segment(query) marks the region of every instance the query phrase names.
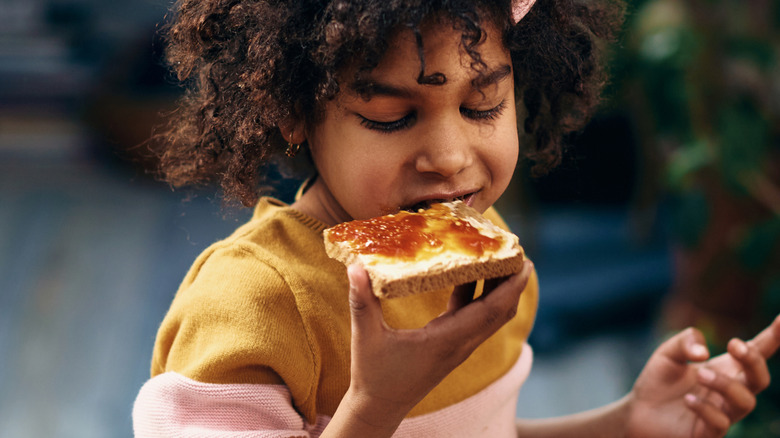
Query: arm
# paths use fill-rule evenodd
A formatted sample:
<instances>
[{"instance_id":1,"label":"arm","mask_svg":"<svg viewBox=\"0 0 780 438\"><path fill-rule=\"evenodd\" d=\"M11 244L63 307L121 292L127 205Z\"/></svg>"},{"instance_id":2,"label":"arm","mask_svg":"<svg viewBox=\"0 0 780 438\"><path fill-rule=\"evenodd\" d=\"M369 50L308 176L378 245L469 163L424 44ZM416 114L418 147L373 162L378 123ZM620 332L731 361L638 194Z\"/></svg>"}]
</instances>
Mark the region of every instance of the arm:
<instances>
[{"instance_id":1,"label":"arm","mask_svg":"<svg viewBox=\"0 0 780 438\"><path fill-rule=\"evenodd\" d=\"M724 436L732 424L739 421L754 409L756 401L755 395L768 387L770 378L766 362L780 347L780 316L772 324L747 343L734 338L728 345L728 351L721 356L708 360L709 356L702 334L694 329L685 330L663 343L653 354L628 395L619 401L600 409L558 419L535 421L517 420L518 437L611 437L708 438Z\"/></svg>"},{"instance_id":2,"label":"arm","mask_svg":"<svg viewBox=\"0 0 780 438\"><path fill-rule=\"evenodd\" d=\"M629 395L620 400L603 407L576 414L557 418L533 420L518 419L516 423L518 437L548 438L559 437L598 438L623 438L630 407Z\"/></svg>"},{"instance_id":3,"label":"arm","mask_svg":"<svg viewBox=\"0 0 780 438\"><path fill-rule=\"evenodd\" d=\"M522 272L509 278L494 288L486 284L486 293L476 300L467 299L474 286L457 288L450 301L447 311L424 327L417 330L394 330L384 323L379 300L371 293L367 273L357 266L351 266L348 271L350 282L350 303L352 315L352 346L350 387L330 422L321 437L388 437L392 435L406 414L455 368L461 363L487 338L515 316L520 296L532 271L532 263L527 261Z\"/></svg>"},{"instance_id":4,"label":"arm","mask_svg":"<svg viewBox=\"0 0 780 438\"><path fill-rule=\"evenodd\" d=\"M325 418L318 418L317 424L308 424L293 406L290 392L284 385L264 384L220 384L199 382L174 372L169 372L155 376L146 382L139 392L134 404L132 413L134 436L138 438L181 437L203 438L212 437L254 438L261 437L307 437L315 434L324 427Z\"/></svg>"}]
</instances>

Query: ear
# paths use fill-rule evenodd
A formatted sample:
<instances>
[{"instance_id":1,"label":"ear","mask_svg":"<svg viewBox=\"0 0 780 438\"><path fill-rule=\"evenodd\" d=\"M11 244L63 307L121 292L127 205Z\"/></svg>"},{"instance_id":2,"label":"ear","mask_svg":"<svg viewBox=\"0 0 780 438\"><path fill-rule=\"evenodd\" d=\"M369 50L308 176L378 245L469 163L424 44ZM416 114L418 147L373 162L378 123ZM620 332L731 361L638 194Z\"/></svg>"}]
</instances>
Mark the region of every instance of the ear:
<instances>
[{"instance_id":1,"label":"ear","mask_svg":"<svg viewBox=\"0 0 780 438\"><path fill-rule=\"evenodd\" d=\"M278 125L280 132L285 141L294 144L302 144L306 139L306 134L305 125L302 120L295 118L291 116L281 121Z\"/></svg>"}]
</instances>

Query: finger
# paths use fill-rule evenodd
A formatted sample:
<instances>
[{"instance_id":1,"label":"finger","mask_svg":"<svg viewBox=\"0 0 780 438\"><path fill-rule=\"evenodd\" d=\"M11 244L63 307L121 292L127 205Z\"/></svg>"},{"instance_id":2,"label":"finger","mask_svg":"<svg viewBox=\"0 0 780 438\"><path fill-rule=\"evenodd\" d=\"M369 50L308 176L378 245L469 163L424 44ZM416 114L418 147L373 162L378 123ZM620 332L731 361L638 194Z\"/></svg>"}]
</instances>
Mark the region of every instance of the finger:
<instances>
[{"instance_id":1,"label":"finger","mask_svg":"<svg viewBox=\"0 0 780 438\"><path fill-rule=\"evenodd\" d=\"M729 417L722 411L712 404L694 395L689 393L684 398L687 406L700 418L711 432L711 436L723 436L728 430L731 424Z\"/></svg>"},{"instance_id":2,"label":"finger","mask_svg":"<svg viewBox=\"0 0 780 438\"><path fill-rule=\"evenodd\" d=\"M773 356L780 346L780 314L769 326L760 332L757 336L752 339L749 343L757 348L762 356L766 359L768 359Z\"/></svg>"},{"instance_id":3,"label":"finger","mask_svg":"<svg viewBox=\"0 0 780 438\"><path fill-rule=\"evenodd\" d=\"M371 289L369 277L367 273L361 266L353 264L349 266L347 271L350 285L349 292L349 302L350 306L353 336L358 336L366 330L378 330L382 328L384 323L381 307L379 300L373 293Z\"/></svg>"},{"instance_id":4,"label":"finger","mask_svg":"<svg viewBox=\"0 0 780 438\"><path fill-rule=\"evenodd\" d=\"M454 312L464 307L472 301L475 293L476 281L462 285L456 286L449 300L446 312Z\"/></svg>"},{"instance_id":5,"label":"finger","mask_svg":"<svg viewBox=\"0 0 780 438\"><path fill-rule=\"evenodd\" d=\"M508 279L508 275L503 277L495 278L486 280L484 284L483 290L483 294L488 294L502 283Z\"/></svg>"},{"instance_id":6,"label":"finger","mask_svg":"<svg viewBox=\"0 0 780 438\"><path fill-rule=\"evenodd\" d=\"M739 339L734 338L727 344L727 350L731 356L739 362L743 368L745 383L752 393L756 394L764 390L769 386L771 378L765 358L756 346L750 345Z\"/></svg>"},{"instance_id":7,"label":"finger","mask_svg":"<svg viewBox=\"0 0 780 438\"><path fill-rule=\"evenodd\" d=\"M484 286L483 291L483 295L487 295L493 290L501 284L505 282L510 276L505 276L486 280ZM523 262L523 266L521 270L520 274L522 274L524 270L527 270L529 278L526 281L526 286L530 280L530 276L534 273L534 266L533 262L529 258L525 258Z\"/></svg>"},{"instance_id":8,"label":"finger","mask_svg":"<svg viewBox=\"0 0 780 438\"><path fill-rule=\"evenodd\" d=\"M527 283L532 267L531 262L525 263L523 269L519 274L513 275L489 294L480 296L480 298L460 309L455 313L446 314L432 321L427 326L429 330L440 330L446 332L455 340L471 339L475 342L481 342L514 317L516 313L520 296Z\"/></svg>"},{"instance_id":9,"label":"finger","mask_svg":"<svg viewBox=\"0 0 780 438\"><path fill-rule=\"evenodd\" d=\"M669 359L680 364L686 364L691 361L696 362L704 361L709 358L709 352L705 344L705 340L703 334L698 330L694 328L688 328L665 341L658 349L657 353L665 356Z\"/></svg>"},{"instance_id":10,"label":"finger","mask_svg":"<svg viewBox=\"0 0 780 438\"><path fill-rule=\"evenodd\" d=\"M731 422L739 421L754 409L756 404L756 399L754 393L739 380L717 372L709 368L702 367L697 370L699 382L704 386L714 391L720 395L728 408L726 413L729 417Z\"/></svg>"}]
</instances>

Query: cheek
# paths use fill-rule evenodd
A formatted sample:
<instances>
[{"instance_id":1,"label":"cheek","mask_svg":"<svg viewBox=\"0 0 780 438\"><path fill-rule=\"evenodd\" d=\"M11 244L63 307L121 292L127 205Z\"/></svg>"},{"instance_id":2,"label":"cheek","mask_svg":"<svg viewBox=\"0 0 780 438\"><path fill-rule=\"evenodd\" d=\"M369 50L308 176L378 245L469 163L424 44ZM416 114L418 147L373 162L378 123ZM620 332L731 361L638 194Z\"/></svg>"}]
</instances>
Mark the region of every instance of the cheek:
<instances>
[{"instance_id":1,"label":"cheek","mask_svg":"<svg viewBox=\"0 0 780 438\"><path fill-rule=\"evenodd\" d=\"M516 126L507 122L502 128L498 137L489 152L494 170L498 175L508 175L509 179L513 173L517 163L519 155L519 141Z\"/></svg>"},{"instance_id":2,"label":"cheek","mask_svg":"<svg viewBox=\"0 0 780 438\"><path fill-rule=\"evenodd\" d=\"M375 201L381 199L386 199L392 187L397 183L397 179L394 173L393 166L380 160L373 160L367 159L355 164L356 165L351 176L351 183L354 184L352 190L358 192L363 193L365 201Z\"/></svg>"},{"instance_id":3,"label":"cheek","mask_svg":"<svg viewBox=\"0 0 780 438\"><path fill-rule=\"evenodd\" d=\"M517 159L517 153L512 154L506 154L499 162L495 164L493 171L494 179L494 183L498 191L497 195L500 197L508 187L512 179L516 167Z\"/></svg>"},{"instance_id":4,"label":"cheek","mask_svg":"<svg viewBox=\"0 0 780 438\"><path fill-rule=\"evenodd\" d=\"M398 182L398 167L388 158L377 152L367 153L364 147L333 162L330 172L331 179L337 180L339 187L331 188L336 192L342 193L347 199L343 199L344 202L362 204L366 206L386 201L392 197L393 190Z\"/></svg>"},{"instance_id":5,"label":"cheek","mask_svg":"<svg viewBox=\"0 0 780 438\"><path fill-rule=\"evenodd\" d=\"M489 145L486 154L486 160L492 180L492 185L489 196L494 203L501 196L508 187L511 181L517 165L519 154L519 145L516 131L512 125L511 129L503 129L500 135Z\"/></svg>"}]
</instances>

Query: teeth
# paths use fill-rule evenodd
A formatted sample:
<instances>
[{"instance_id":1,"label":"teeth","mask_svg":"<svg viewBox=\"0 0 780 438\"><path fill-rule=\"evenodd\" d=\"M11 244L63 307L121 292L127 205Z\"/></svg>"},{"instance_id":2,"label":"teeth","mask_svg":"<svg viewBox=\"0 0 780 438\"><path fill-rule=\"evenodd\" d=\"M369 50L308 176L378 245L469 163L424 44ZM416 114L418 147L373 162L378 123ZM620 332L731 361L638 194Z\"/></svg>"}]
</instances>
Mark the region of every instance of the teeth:
<instances>
[{"instance_id":1,"label":"teeth","mask_svg":"<svg viewBox=\"0 0 780 438\"><path fill-rule=\"evenodd\" d=\"M428 204L424 202L420 202L418 203L408 207L404 208L404 210L411 212L416 212L421 209L425 209L428 208Z\"/></svg>"},{"instance_id":2,"label":"teeth","mask_svg":"<svg viewBox=\"0 0 780 438\"><path fill-rule=\"evenodd\" d=\"M449 199L434 199L426 201L422 201L415 204L403 209L411 212L416 212L422 209L428 209L432 204L437 203L442 203L456 201L464 201L471 195L469 194L460 196Z\"/></svg>"}]
</instances>

